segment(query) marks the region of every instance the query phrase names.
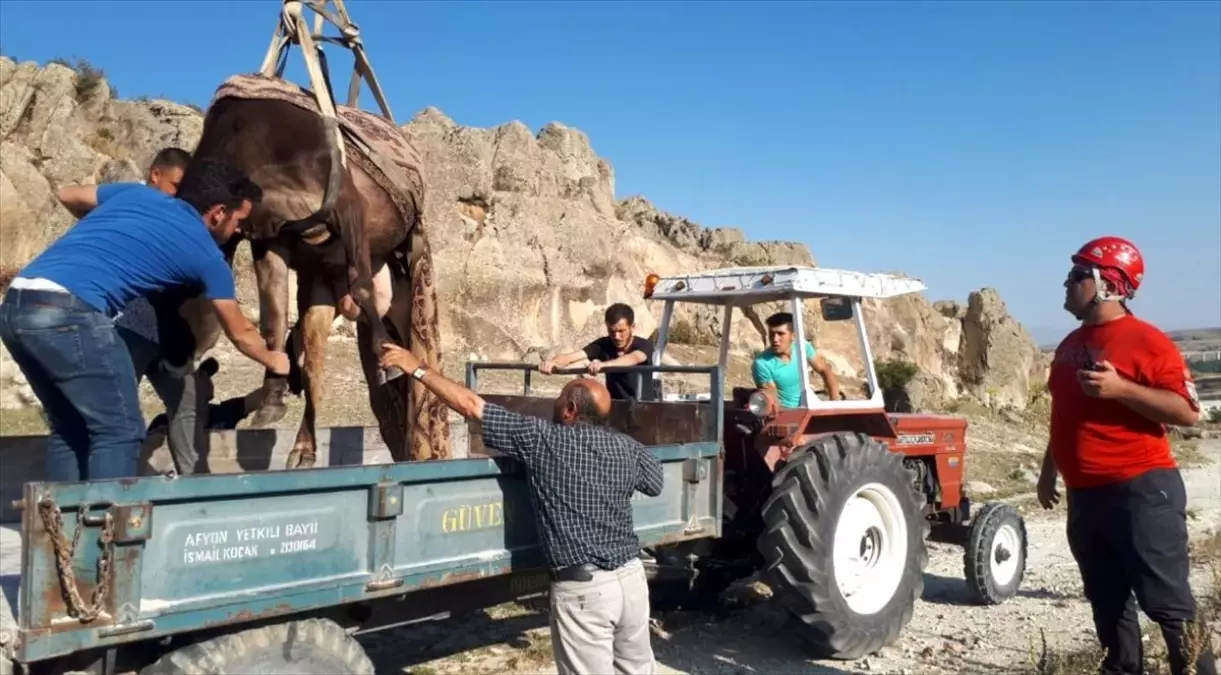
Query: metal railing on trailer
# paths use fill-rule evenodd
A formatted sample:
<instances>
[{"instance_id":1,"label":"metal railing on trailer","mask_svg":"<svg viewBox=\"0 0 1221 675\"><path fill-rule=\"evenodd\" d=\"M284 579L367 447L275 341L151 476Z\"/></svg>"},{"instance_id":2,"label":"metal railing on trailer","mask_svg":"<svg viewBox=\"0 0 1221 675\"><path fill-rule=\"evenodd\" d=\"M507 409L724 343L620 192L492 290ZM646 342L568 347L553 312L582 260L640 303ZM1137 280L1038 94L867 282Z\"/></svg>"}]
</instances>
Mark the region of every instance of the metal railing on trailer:
<instances>
[{"instance_id":1,"label":"metal railing on trailer","mask_svg":"<svg viewBox=\"0 0 1221 675\"><path fill-rule=\"evenodd\" d=\"M720 440L723 414L721 407L724 398L723 389L723 372L720 365L699 366L695 365L638 365L634 366L614 366L601 368L600 374L626 373L636 375L636 390L640 391L644 376L655 374L700 374L709 376L710 386L708 400L697 400L690 403L714 405L715 413L708 418L711 428L707 429L706 438ZM576 376L589 374L585 368L571 368L555 369L549 374L539 372L537 364L517 362L481 362L473 361L466 364L466 386L473 391L477 391L479 381L478 372L483 370L511 371L515 370L523 372L523 396L532 396L532 375L537 374L547 376ZM631 403L661 403L662 401L640 401L633 399Z\"/></svg>"}]
</instances>

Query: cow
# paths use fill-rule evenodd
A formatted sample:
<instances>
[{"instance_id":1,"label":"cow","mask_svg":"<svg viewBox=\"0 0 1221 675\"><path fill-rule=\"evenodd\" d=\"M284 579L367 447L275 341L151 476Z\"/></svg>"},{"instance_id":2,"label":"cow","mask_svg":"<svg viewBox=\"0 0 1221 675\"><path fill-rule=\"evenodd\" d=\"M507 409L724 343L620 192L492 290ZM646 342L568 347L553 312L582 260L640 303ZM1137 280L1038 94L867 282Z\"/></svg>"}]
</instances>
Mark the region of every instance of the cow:
<instances>
[{"instance_id":1,"label":"cow","mask_svg":"<svg viewBox=\"0 0 1221 675\"><path fill-rule=\"evenodd\" d=\"M219 89L206 113L201 137L187 169L206 159L226 162L246 172L263 190L264 198L229 245L249 240L258 284L260 329L270 349L288 350L294 363L300 363L299 379L265 374L263 404L255 414L254 427L276 422L286 413L286 394L304 389L307 406L285 468L310 468L316 463L316 415L324 394L324 357L330 329L337 311L356 320L359 351L371 403L382 436L395 461L445 459L450 456L448 410L419 382L396 371L380 371L377 362L381 344L393 341L411 349L428 367L440 371L442 355L432 257L422 220L424 192L421 162L404 136L389 120L354 108L338 106L339 119L324 119L311 93L294 84L260 74L231 76ZM289 269L297 273L298 324L290 332L288 324ZM218 329L195 321L198 355L215 343ZM334 124L343 124L347 166L335 141ZM183 316L201 314L184 307Z\"/></svg>"}]
</instances>

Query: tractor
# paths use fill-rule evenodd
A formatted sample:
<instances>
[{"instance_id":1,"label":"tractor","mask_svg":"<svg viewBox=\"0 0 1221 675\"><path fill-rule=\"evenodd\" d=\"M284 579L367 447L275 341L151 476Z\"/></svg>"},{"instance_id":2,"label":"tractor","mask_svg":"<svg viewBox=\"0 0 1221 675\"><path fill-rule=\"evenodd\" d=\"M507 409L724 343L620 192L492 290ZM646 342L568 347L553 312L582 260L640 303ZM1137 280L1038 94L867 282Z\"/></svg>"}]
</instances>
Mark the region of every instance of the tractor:
<instances>
[{"instance_id":1,"label":"tractor","mask_svg":"<svg viewBox=\"0 0 1221 675\"><path fill-rule=\"evenodd\" d=\"M706 603L733 582L752 575L769 585L819 658L857 659L894 642L908 623L923 592L929 540L962 546L966 594L976 604L999 604L1016 594L1025 572L1027 549L1025 522L1014 506L1002 503L973 505L964 490L967 421L953 416L888 412L879 383L861 305L862 298L885 299L925 289L917 279L821 268L784 266L723 269L671 277L647 276L643 297L664 303L651 365L661 367L679 302L723 307L719 355L720 373L727 373L734 311L766 303L781 303L792 314L795 344L805 340L805 301L818 301L824 322L854 322L864 367L865 397L831 400L812 388L805 349L795 349L802 392L797 407L782 407L773 389L736 387L723 397L724 385L711 387L716 394L667 393L658 371L640 376L655 378L662 404L725 397L721 437L722 535L646 549L657 608L679 609Z\"/></svg>"}]
</instances>

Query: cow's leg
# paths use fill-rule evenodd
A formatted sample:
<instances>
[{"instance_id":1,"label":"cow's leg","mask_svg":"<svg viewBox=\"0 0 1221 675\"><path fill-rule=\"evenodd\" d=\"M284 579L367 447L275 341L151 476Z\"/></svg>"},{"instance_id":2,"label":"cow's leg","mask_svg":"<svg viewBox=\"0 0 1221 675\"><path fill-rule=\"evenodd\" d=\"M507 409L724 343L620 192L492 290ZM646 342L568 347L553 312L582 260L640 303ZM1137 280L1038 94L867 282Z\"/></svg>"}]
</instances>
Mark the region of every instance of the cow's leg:
<instances>
[{"instance_id":1,"label":"cow's leg","mask_svg":"<svg viewBox=\"0 0 1221 675\"><path fill-rule=\"evenodd\" d=\"M358 348L368 388L370 404L378 423L381 436L395 462L446 459L451 456L448 409L432 392L412 378L401 378L383 385L378 378L378 353L373 347L372 331L364 321L357 324ZM386 278L390 282L388 288L375 280L376 303L379 311L385 306L384 324L398 343L405 343L418 354L423 342L413 329L413 312L420 306L412 279L429 278L428 260L416 255L410 269L398 261L387 263L375 278ZM428 366L440 370L439 359L429 361L421 357ZM426 340L436 332L425 330L423 334Z\"/></svg>"},{"instance_id":2,"label":"cow's leg","mask_svg":"<svg viewBox=\"0 0 1221 675\"><path fill-rule=\"evenodd\" d=\"M251 241L251 247L259 295L259 318L260 330L268 348L277 351L284 351L288 328L289 276L285 253L262 242ZM286 415L287 407L285 399L288 391L288 378L266 371L264 379L265 396L251 423L252 427L262 427L276 423Z\"/></svg>"},{"instance_id":3,"label":"cow's leg","mask_svg":"<svg viewBox=\"0 0 1221 675\"><path fill-rule=\"evenodd\" d=\"M395 462L401 462L413 459L409 454L408 429L408 399L410 378L402 378L383 384L380 378L379 353L373 346L372 331L367 322L361 321L356 323L358 352L365 377L370 405L378 424L381 437ZM386 320L392 319L395 315L392 308ZM403 296L409 295L409 290L404 290Z\"/></svg>"},{"instance_id":4,"label":"cow's leg","mask_svg":"<svg viewBox=\"0 0 1221 675\"><path fill-rule=\"evenodd\" d=\"M379 354L383 343L393 343L388 332L381 319L384 314L379 314L375 297L368 235L364 221L365 209L363 197L356 199L350 199L337 210L337 218L343 238L344 246L349 263L350 291L352 300L359 307L362 317L368 324L374 352ZM379 368L377 383L383 384L402 376L403 372L397 367Z\"/></svg>"},{"instance_id":5,"label":"cow's leg","mask_svg":"<svg viewBox=\"0 0 1221 675\"><path fill-rule=\"evenodd\" d=\"M378 318L384 318L390 309L394 293L393 282L393 277L389 264L383 264L380 270L374 275L373 281L374 304Z\"/></svg>"},{"instance_id":6,"label":"cow's leg","mask_svg":"<svg viewBox=\"0 0 1221 675\"><path fill-rule=\"evenodd\" d=\"M378 423L380 434L395 463L416 459L410 455L408 409L409 390L408 379L400 378L384 386L379 376L379 352L373 348L372 331L366 321L356 323L358 350L367 386L370 406ZM374 277L375 306L379 316L392 333L392 338L398 343L405 343L404 335L409 335L410 286L408 276L397 266L398 273L392 273L392 264L386 262ZM392 305L397 297L399 305Z\"/></svg>"},{"instance_id":7,"label":"cow's leg","mask_svg":"<svg viewBox=\"0 0 1221 675\"><path fill-rule=\"evenodd\" d=\"M304 356L302 376L306 398L304 414L292 449L286 461L286 469L309 468L315 465L317 451L316 428L317 411L324 394L324 371L326 347L331 325L335 317L336 300L332 289L312 275L300 275L298 281L298 312Z\"/></svg>"}]
</instances>

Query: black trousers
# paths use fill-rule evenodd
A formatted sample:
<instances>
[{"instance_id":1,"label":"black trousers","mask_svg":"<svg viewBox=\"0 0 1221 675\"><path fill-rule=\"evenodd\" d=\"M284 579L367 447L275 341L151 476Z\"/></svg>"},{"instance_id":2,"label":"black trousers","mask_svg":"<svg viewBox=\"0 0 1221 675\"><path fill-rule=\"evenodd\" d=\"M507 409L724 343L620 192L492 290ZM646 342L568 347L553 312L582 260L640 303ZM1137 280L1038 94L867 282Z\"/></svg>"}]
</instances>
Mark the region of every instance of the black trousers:
<instances>
[{"instance_id":1,"label":"black trousers","mask_svg":"<svg viewBox=\"0 0 1221 675\"><path fill-rule=\"evenodd\" d=\"M1168 649L1170 670L1175 675L1185 673L1187 659L1183 649L1185 624L1193 618L1197 607L1190 589L1185 487L1178 469L1153 470L1125 482L1092 488L1067 490L1068 514L1067 539L1082 576L1085 596L1091 605L1098 638L1106 653L1100 673L1104 675L1142 675L1144 658L1136 605L1160 627ZM1197 661L1197 675L1217 675L1215 658L1207 648Z\"/></svg>"}]
</instances>

